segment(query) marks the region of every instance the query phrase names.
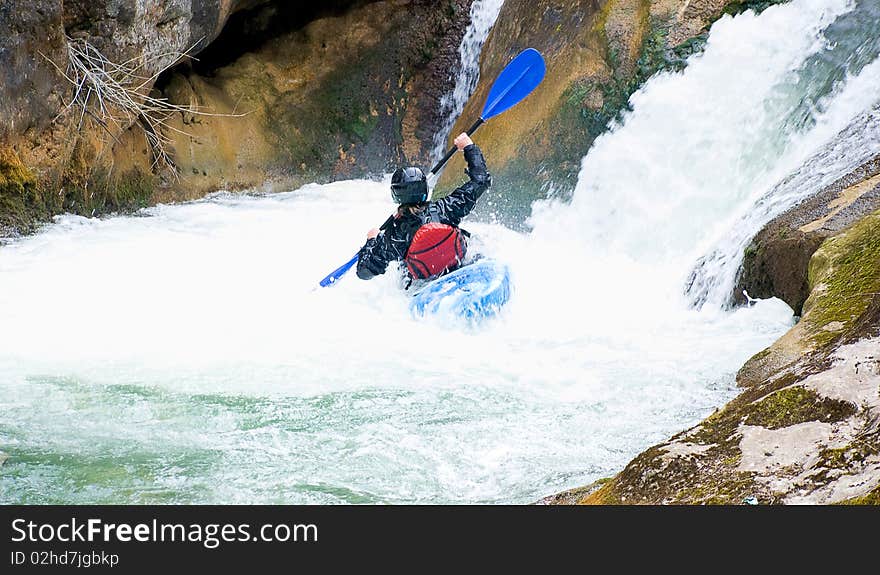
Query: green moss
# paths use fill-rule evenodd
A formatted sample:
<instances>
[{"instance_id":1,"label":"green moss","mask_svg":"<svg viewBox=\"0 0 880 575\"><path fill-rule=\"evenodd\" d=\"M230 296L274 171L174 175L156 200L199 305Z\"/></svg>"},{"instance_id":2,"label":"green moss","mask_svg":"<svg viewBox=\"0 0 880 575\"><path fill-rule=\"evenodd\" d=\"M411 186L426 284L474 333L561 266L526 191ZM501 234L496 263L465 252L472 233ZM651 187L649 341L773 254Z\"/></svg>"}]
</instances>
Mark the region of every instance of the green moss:
<instances>
[{"instance_id":1,"label":"green moss","mask_svg":"<svg viewBox=\"0 0 880 575\"><path fill-rule=\"evenodd\" d=\"M736 443L736 433L741 421L742 417L737 411L733 409L725 408L714 413L700 424L696 431L689 436L690 441L702 445L716 445L729 447L733 447Z\"/></svg>"},{"instance_id":2,"label":"green moss","mask_svg":"<svg viewBox=\"0 0 880 575\"><path fill-rule=\"evenodd\" d=\"M33 230L36 221L47 219L51 210L48 204L54 196L42 189L36 177L31 170L26 167L12 150L0 147L0 230L4 235L10 233L25 233Z\"/></svg>"},{"instance_id":3,"label":"green moss","mask_svg":"<svg viewBox=\"0 0 880 575\"><path fill-rule=\"evenodd\" d=\"M542 498L538 503L548 505L569 505L580 504L603 486L613 479L611 478L602 478L586 486L573 489Z\"/></svg>"},{"instance_id":4,"label":"green moss","mask_svg":"<svg viewBox=\"0 0 880 575\"><path fill-rule=\"evenodd\" d=\"M752 473L739 472L729 475L722 476L716 475L695 485L689 485L677 491L673 498L676 503L710 505L726 505L739 504L747 497L753 494L756 489Z\"/></svg>"},{"instance_id":5,"label":"green moss","mask_svg":"<svg viewBox=\"0 0 880 575\"><path fill-rule=\"evenodd\" d=\"M272 98L267 107L268 131L275 136L279 153L276 168L284 172L293 172L320 181L327 181L331 175L353 177L386 172L389 155L396 163L402 140L400 123L409 102L406 86L416 72L433 55L425 53L400 54L402 40L395 35L389 41L357 50L348 61L335 62L332 70L308 87L308 94L298 91L286 92ZM392 62L400 66L399 76L390 81L388 69ZM435 50L438 40L427 37L424 50ZM397 30L406 23L395 22L388 25Z\"/></svg>"},{"instance_id":6,"label":"green moss","mask_svg":"<svg viewBox=\"0 0 880 575\"><path fill-rule=\"evenodd\" d=\"M640 455L623 470L618 476L584 499L581 503L596 505L631 504L697 504L720 505L740 504L744 498L761 492L761 487L754 482L754 473L740 472L735 469L739 462L739 454L717 446L698 456L665 458L665 450L660 446L655 446Z\"/></svg>"},{"instance_id":7,"label":"green moss","mask_svg":"<svg viewBox=\"0 0 880 575\"><path fill-rule=\"evenodd\" d=\"M828 469L847 469L852 468L854 464L859 464L863 462L868 458L880 454L880 447L868 441L862 440L857 440L842 448L825 448L820 451L819 456L819 466Z\"/></svg>"},{"instance_id":8,"label":"green moss","mask_svg":"<svg viewBox=\"0 0 880 575\"><path fill-rule=\"evenodd\" d=\"M458 10L458 5L453 1L448 1L445 5L445 15L447 19L453 19L456 17Z\"/></svg>"},{"instance_id":9,"label":"green moss","mask_svg":"<svg viewBox=\"0 0 880 575\"><path fill-rule=\"evenodd\" d=\"M157 177L138 168L134 168L121 174L116 174L105 164L101 162L85 144L79 144L75 149L64 173L61 188L61 210L89 217L98 216L110 213L123 213L132 212L149 205L152 201Z\"/></svg>"},{"instance_id":10,"label":"green moss","mask_svg":"<svg viewBox=\"0 0 880 575\"><path fill-rule=\"evenodd\" d=\"M436 38L431 38L426 42L418 45L419 58L416 64L419 67L424 67L432 60L439 46L438 42Z\"/></svg>"},{"instance_id":11,"label":"green moss","mask_svg":"<svg viewBox=\"0 0 880 575\"><path fill-rule=\"evenodd\" d=\"M722 460L722 464L726 467L732 468L738 466L742 459L742 453L737 453L727 457Z\"/></svg>"},{"instance_id":12,"label":"green moss","mask_svg":"<svg viewBox=\"0 0 880 575\"><path fill-rule=\"evenodd\" d=\"M595 19L592 27L592 31L598 33L604 33L607 25L607 21L611 13L611 10L615 7L616 1L607 1L602 7Z\"/></svg>"},{"instance_id":13,"label":"green moss","mask_svg":"<svg viewBox=\"0 0 880 575\"><path fill-rule=\"evenodd\" d=\"M122 175L122 177L114 179L108 179L100 211L104 212L113 211L121 211L126 212L141 209L149 205L154 187L154 180L152 176L136 169Z\"/></svg>"},{"instance_id":14,"label":"green moss","mask_svg":"<svg viewBox=\"0 0 880 575\"><path fill-rule=\"evenodd\" d=\"M866 495L860 497L848 499L838 503L838 505L880 505L880 484Z\"/></svg>"},{"instance_id":15,"label":"green moss","mask_svg":"<svg viewBox=\"0 0 880 575\"><path fill-rule=\"evenodd\" d=\"M36 185L36 179L29 169L23 165L16 155L10 150L0 148L0 193L7 195L13 195L17 194L23 196L27 195Z\"/></svg>"},{"instance_id":16,"label":"green moss","mask_svg":"<svg viewBox=\"0 0 880 575\"><path fill-rule=\"evenodd\" d=\"M621 503L620 499L615 493L614 487L616 481L612 478L603 482L598 488L576 502L580 505L616 505Z\"/></svg>"},{"instance_id":17,"label":"green moss","mask_svg":"<svg viewBox=\"0 0 880 575\"><path fill-rule=\"evenodd\" d=\"M811 421L832 422L841 421L855 414L857 408L850 403L822 397L812 391L800 386L795 386L774 392L757 403L744 420L744 424L761 426L770 429L777 429L797 424Z\"/></svg>"},{"instance_id":18,"label":"green moss","mask_svg":"<svg viewBox=\"0 0 880 575\"><path fill-rule=\"evenodd\" d=\"M880 212L876 212L860 221L845 232L825 241L810 261L809 282L812 293L805 306L805 320L810 327L812 340L821 348L842 336L866 311L880 290Z\"/></svg>"},{"instance_id":19,"label":"green moss","mask_svg":"<svg viewBox=\"0 0 880 575\"><path fill-rule=\"evenodd\" d=\"M848 466L848 459L846 456L848 450L846 448L834 449L825 448L821 451L819 456L823 467L836 468L843 468Z\"/></svg>"},{"instance_id":20,"label":"green moss","mask_svg":"<svg viewBox=\"0 0 880 575\"><path fill-rule=\"evenodd\" d=\"M763 360L769 357L773 353L772 349L768 347L760 352L759 352L750 358L749 362L755 362Z\"/></svg>"},{"instance_id":21,"label":"green moss","mask_svg":"<svg viewBox=\"0 0 880 575\"><path fill-rule=\"evenodd\" d=\"M347 131L354 135L362 142L368 142L373 132L376 128L378 124L378 115L373 115L368 113L353 120Z\"/></svg>"}]
</instances>

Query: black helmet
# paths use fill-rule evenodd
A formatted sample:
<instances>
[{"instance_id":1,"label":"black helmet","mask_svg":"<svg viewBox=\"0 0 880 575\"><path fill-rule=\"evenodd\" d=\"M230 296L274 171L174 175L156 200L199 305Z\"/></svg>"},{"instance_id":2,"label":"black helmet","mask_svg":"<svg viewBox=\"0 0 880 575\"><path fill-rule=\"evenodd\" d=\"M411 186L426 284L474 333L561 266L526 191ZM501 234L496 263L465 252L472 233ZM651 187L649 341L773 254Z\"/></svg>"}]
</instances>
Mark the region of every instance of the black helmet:
<instances>
[{"instance_id":1,"label":"black helmet","mask_svg":"<svg viewBox=\"0 0 880 575\"><path fill-rule=\"evenodd\" d=\"M396 170L392 176L391 185L392 196L395 202L399 204L414 204L427 201L428 193L427 178L421 169L417 167L409 167Z\"/></svg>"}]
</instances>

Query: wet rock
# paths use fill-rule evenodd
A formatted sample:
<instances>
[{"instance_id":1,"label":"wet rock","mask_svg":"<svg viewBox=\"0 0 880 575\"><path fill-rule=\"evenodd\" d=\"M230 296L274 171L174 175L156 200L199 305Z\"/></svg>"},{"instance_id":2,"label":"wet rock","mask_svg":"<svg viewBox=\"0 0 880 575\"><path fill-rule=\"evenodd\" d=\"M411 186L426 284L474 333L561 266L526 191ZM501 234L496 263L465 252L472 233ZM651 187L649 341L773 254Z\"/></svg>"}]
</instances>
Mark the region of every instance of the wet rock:
<instances>
[{"instance_id":1,"label":"wet rock","mask_svg":"<svg viewBox=\"0 0 880 575\"><path fill-rule=\"evenodd\" d=\"M737 304L746 304L745 290L752 298L765 298L777 297L786 302L799 315L810 292L808 270L810 259L822 243L866 215L880 208L880 156L768 223L753 239L746 251L733 298Z\"/></svg>"},{"instance_id":2,"label":"wet rock","mask_svg":"<svg viewBox=\"0 0 880 575\"><path fill-rule=\"evenodd\" d=\"M397 0L382 2L355 0L290 3L266 0L134 0L83 2L0 0L0 149L23 164L37 179L33 193L13 195L0 190L0 226L4 235L31 232L35 224L63 211L89 216L136 209L153 203L190 199L221 188L236 189L257 186L269 178L288 188L305 182L377 174L399 162L424 160L437 125L440 98L450 87L459 44L467 24L471 0ZM69 43L87 43L111 62L142 66L130 95L139 102L149 93L203 113L177 111L161 117L169 126L158 130L139 114L103 113L93 97L87 113L72 102L75 90L65 77ZM173 140L160 149L149 139L159 132ZM204 62L195 66L182 55L198 56L209 46ZM233 31L220 35L230 18L234 18ZM177 63L176 73L159 73Z\"/></svg>"},{"instance_id":3,"label":"wet rock","mask_svg":"<svg viewBox=\"0 0 880 575\"><path fill-rule=\"evenodd\" d=\"M204 109L226 114L246 113L243 117L204 116L175 118L173 126L186 134L175 134L176 162L182 174L199 173L207 176L185 179L187 189L202 193L219 188L270 187L293 187L304 183L383 175L402 164L427 164L433 134L443 120L438 117L440 99L451 87L451 71L457 61L457 50L468 21L470 0L457 0L440 7L430 2L373 2L347 11L318 18L302 28L268 40L259 49L209 73L183 69L172 75L164 92L177 103L196 103Z\"/></svg>"},{"instance_id":4,"label":"wet rock","mask_svg":"<svg viewBox=\"0 0 880 575\"><path fill-rule=\"evenodd\" d=\"M33 231L34 224L62 211L91 215L122 209L133 209L149 203L154 186L151 171L152 163L149 157L141 158L140 151L148 147L135 118L121 114L100 118L97 101L88 91L93 108L88 115L78 106L70 106L76 90L66 77L69 39L90 44L112 62L143 64L137 71L137 99L149 93L158 72L178 60L184 52L195 54L218 34L231 13L260 3L256 0L131 0L96 2L63 2L59 0L0 0L0 148L7 157L13 156L36 177L36 185L22 196L0 188L0 228L4 236Z\"/></svg>"}]
</instances>

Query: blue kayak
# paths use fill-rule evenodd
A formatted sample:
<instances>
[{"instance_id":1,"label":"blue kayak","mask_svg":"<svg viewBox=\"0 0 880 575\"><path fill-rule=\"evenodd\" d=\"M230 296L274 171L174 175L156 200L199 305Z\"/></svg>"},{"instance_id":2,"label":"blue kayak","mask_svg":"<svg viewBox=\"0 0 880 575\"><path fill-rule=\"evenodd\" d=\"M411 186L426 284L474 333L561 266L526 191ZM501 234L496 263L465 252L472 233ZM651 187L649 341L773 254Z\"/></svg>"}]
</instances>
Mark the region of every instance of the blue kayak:
<instances>
[{"instance_id":1,"label":"blue kayak","mask_svg":"<svg viewBox=\"0 0 880 575\"><path fill-rule=\"evenodd\" d=\"M461 318L473 322L495 316L510 298L510 274L507 266L493 259L481 259L432 281L419 290L413 297L410 303L410 310L414 317L423 317L430 314Z\"/></svg>"}]
</instances>

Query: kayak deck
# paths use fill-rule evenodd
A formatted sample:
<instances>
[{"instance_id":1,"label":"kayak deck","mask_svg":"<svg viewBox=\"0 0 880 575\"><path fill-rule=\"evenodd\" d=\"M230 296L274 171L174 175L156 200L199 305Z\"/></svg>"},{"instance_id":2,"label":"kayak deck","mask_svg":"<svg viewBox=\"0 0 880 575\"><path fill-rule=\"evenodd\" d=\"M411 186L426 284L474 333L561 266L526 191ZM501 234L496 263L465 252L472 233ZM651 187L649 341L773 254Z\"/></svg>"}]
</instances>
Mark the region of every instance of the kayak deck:
<instances>
[{"instance_id":1,"label":"kayak deck","mask_svg":"<svg viewBox=\"0 0 880 575\"><path fill-rule=\"evenodd\" d=\"M410 310L414 317L423 317L427 315L439 315L477 321L495 316L510 298L510 275L508 267L504 264L492 259L481 259L432 281L418 291L413 297L410 303Z\"/></svg>"}]
</instances>

